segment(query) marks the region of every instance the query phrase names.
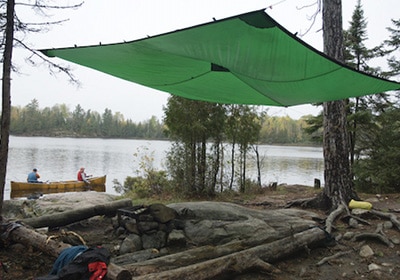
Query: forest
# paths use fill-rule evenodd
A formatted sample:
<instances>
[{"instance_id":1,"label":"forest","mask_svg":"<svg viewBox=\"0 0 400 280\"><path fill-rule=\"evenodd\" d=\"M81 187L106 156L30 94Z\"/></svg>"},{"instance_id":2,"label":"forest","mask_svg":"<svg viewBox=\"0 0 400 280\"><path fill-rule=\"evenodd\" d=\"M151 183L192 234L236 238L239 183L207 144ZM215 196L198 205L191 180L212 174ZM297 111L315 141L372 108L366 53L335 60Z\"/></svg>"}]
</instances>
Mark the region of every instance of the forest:
<instances>
[{"instance_id":1,"label":"forest","mask_svg":"<svg viewBox=\"0 0 400 280\"><path fill-rule=\"evenodd\" d=\"M11 122L10 131L12 135L21 136L80 137L115 138L124 138L147 139L159 140L168 139L165 126L162 120L159 120L154 116L147 120L136 122L126 118L119 112L114 113L109 109L106 108L103 113L90 110L86 110L78 104L73 111L64 104L57 104L51 107L40 108L39 100L33 99L30 103L23 107L19 106L12 106L11 113ZM318 141L311 142L311 137L304 128L307 127L306 116L298 120L295 120L287 116L283 117L269 116L266 112L257 113L261 124L258 141L261 144L274 144L319 145ZM257 111L262 107L258 106Z\"/></svg>"}]
</instances>

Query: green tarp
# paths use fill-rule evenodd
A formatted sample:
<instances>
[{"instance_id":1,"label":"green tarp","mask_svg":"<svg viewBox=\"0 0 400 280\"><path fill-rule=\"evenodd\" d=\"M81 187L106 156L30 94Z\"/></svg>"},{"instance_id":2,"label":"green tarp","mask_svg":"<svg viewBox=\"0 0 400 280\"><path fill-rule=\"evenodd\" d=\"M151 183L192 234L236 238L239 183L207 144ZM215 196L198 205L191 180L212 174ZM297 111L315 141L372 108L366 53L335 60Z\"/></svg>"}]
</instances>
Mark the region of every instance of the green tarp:
<instances>
[{"instance_id":1,"label":"green tarp","mask_svg":"<svg viewBox=\"0 0 400 280\"><path fill-rule=\"evenodd\" d=\"M93 46L40 50L49 57L57 57L136 83L152 88L191 99L222 103L286 106L336 100L400 89L400 84L358 72L330 59L324 54L309 46L291 34L261 10L248 13L156 36L130 42Z\"/></svg>"}]
</instances>

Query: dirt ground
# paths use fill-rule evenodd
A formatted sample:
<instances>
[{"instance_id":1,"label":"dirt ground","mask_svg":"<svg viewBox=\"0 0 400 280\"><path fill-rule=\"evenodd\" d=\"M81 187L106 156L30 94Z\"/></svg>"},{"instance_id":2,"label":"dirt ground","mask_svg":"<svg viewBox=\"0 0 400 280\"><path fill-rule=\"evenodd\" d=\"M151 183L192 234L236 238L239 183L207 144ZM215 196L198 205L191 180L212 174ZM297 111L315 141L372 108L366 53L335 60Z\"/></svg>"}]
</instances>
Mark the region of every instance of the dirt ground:
<instances>
[{"instance_id":1,"label":"dirt ground","mask_svg":"<svg viewBox=\"0 0 400 280\"><path fill-rule=\"evenodd\" d=\"M322 280L345 279L400 279L400 244L395 244L392 248L377 239L365 239L357 241L352 241L342 238L332 246L313 248L306 248L305 250L273 264L281 272L270 275L253 272L247 272L242 275L229 275L224 279L244 280L271 279L275 280L300 279L317 279ZM0 251L0 280L10 279L32 279L37 276L46 275L51 269L55 259L32 249L19 244L4 244ZM110 250L111 254L116 254L115 248L121 242L115 235L111 218L96 218L71 225L68 229L82 236L89 246L102 245ZM268 191L259 195L254 199L248 200L240 198L235 202L248 207L262 209L275 209L285 206L287 202L301 198L315 196L315 191L309 187L299 186L280 186L277 191ZM371 202L374 209L395 214L400 220L400 194L393 194L380 196L358 194L362 199ZM340 219L335 222L334 236L343 235L347 232L361 233L366 232L374 233L378 225L383 223L387 220L372 215L365 218L369 224L359 223L356 228L350 228L346 219ZM383 234L391 240L400 240L400 230L395 227L383 229ZM374 254L369 257L360 257L360 248L364 245L370 246ZM338 253L343 253L341 257L334 258L320 265L316 264L323 259ZM317 211L324 218L324 213Z\"/></svg>"}]
</instances>

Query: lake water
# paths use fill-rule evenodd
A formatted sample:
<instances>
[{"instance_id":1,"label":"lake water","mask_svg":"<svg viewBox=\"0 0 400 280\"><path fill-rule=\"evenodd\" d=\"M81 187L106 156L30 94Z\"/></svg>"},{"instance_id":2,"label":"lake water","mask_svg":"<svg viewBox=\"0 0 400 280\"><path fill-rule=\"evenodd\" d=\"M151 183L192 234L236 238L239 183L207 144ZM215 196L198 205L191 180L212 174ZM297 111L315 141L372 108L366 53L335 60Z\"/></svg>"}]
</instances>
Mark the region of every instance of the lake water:
<instances>
[{"instance_id":1,"label":"lake water","mask_svg":"<svg viewBox=\"0 0 400 280\"><path fill-rule=\"evenodd\" d=\"M112 180L116 179L123 184L125 177L136 175L144 156L152 157L153 166L157 169L164 169L165 154L172 144L168 141L112 139L32 137L20 137L10 136L9 154L5 190L5 200L10 198L10 181L25 181L28 174L33 168L37 168L42 180L49 181L72 180L76 178L76 173L81 166L85 166L87 174L96 176L107 175L106 192L115 193ZM262 184L268 184L272 182L295 184L313 185L315 178L320 179L323 184L323 161L322 148L314 147L304 147L261 145L259 151L262 161ZM255 178L255 169L250 166L247 175Z\"/></svg>"}]
</instances>

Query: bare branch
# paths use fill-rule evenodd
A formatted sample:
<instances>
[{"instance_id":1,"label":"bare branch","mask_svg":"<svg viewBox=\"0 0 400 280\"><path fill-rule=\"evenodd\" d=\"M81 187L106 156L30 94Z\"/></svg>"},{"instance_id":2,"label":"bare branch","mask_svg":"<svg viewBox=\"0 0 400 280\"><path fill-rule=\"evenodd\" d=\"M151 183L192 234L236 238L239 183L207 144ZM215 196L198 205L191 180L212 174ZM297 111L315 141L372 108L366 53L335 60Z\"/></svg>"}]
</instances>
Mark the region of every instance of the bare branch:
<instances>
[{"instance_id":1,"label":"bare branch","mask_svg":"<svg viewBox=\"0 0 400 280\"><path fill-rule=\"evenodd\" d=\"M84 2L80 2L79 4L73 5L60 5L62 6L56 5L52 5L42 4L42 1L37 0L34 4L32 4L21 2L14 4L17 6L25 6L42 9L76 9L82 6Z\"/></svg>"},{"instance_id":2,"label":"bare branch","mask_svg":"<svg viewBox=\"0 0 400 280\"><path fill-rule=\"evenodd\" d=\"M31 48L18 39L14 39L17 43L30 52L32 54L25 60L30 64L36 66L36 62L32 59L35 57L39 57L42 61L43 62L47 64L50 71L50 74L55 74L57 73L53 70L55 69L59 72L63 73L69 77L70 82L79 86L80 84L79 80L75 78L75 76L71 73L71 69L69 67L65 67L61 65L54 63L41 53Z\"/></svg>"},{"instance_id":3,"label":"bare branch","mask_svg":"<svg viewBox=\"0 0 400 280\"><path fill-rule=\"evenodd\" d=\"M311 4L296 8L299 10L312 7L316 5L317 5L317 8L313 14L309 17L308 16L308 20L311 20L311 24L310 25L304 33L300 33L299 36L302 37L306 35L311 29L314 25L316 21L318 15L321 11L321 9L322 5L321 0L317 0L317 1Z\"/></svg>"}]
</instances>

